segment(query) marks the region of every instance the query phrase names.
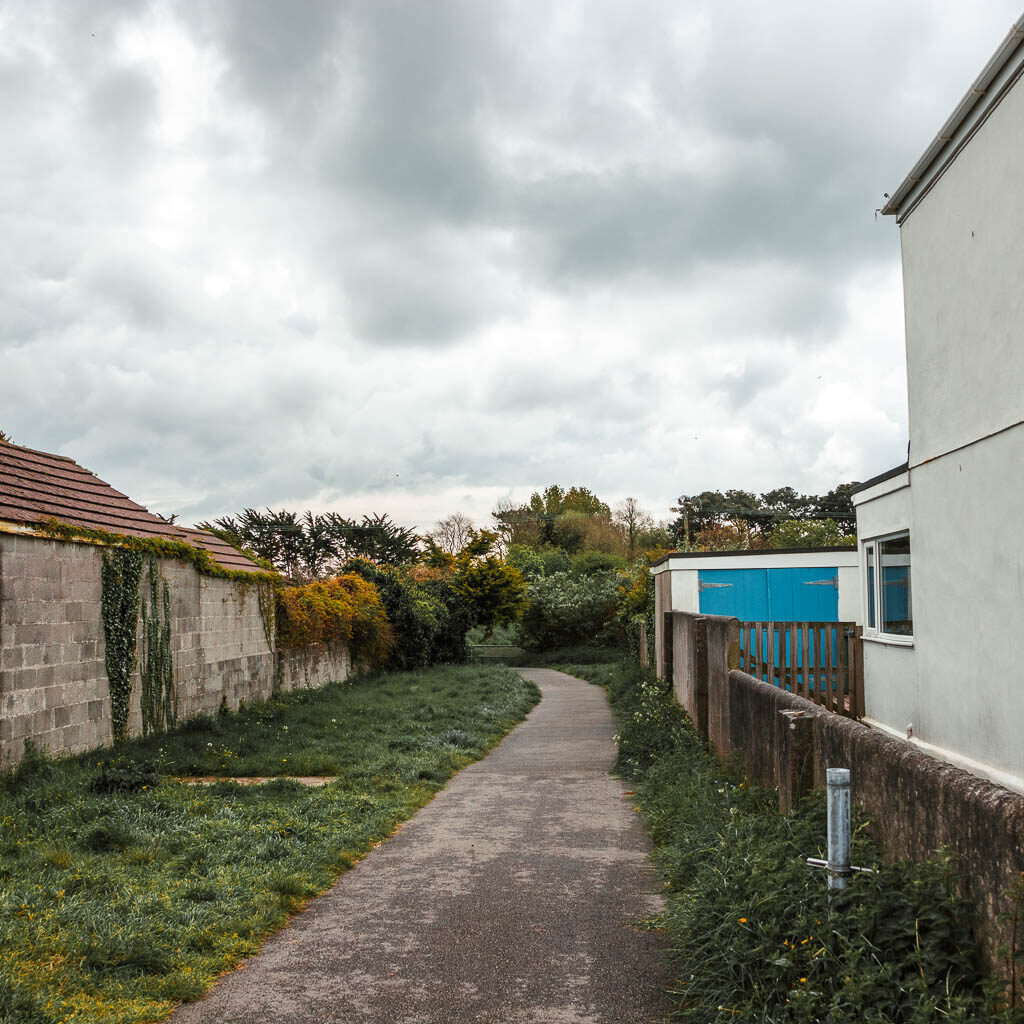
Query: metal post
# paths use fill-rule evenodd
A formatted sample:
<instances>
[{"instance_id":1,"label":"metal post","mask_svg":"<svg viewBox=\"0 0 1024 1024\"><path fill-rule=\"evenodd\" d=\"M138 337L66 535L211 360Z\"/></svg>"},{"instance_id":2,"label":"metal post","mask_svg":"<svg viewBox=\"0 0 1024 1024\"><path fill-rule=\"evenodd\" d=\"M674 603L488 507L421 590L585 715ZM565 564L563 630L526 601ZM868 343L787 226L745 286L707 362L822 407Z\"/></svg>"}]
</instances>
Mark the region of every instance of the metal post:
<instances>
[{"instance_id":1,"label":"metal post","mask_svg":"<svg viewBox=\"0 0 1024 1024\"><path fill-rule=\"evenodd\" d=\"M811 866L826 869L830 910L841 910L846 901L848 884L853 872L873 874L873 869L851 865L851 818L850 769L828 768L826 772L827 792L827 845L828 859L807 858L806 863Z\"/></svg>"},{"instance_id":2,"label":"metal post","mask_svg":"<svg viewBox=\"0 0 1024 1024\"><path fill-rule=\"evenodd\" d=\"M828 886L830 893L838 893L846 889L851 873L850 857L851 839L851 825L850 770L842 768L829 768L826 773L827 779L827 818Z\"/></svg>"}]
</instances>

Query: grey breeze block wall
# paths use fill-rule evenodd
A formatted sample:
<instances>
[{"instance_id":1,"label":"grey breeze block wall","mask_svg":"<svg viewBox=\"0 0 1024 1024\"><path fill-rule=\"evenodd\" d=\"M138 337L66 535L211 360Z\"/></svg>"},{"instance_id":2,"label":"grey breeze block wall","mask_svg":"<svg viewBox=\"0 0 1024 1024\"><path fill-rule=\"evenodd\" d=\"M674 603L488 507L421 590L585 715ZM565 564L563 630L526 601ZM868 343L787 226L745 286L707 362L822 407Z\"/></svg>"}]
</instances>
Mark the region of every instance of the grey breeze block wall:
<instances>
[{"instance_id":1,"label":"grey breeze block wall","mask_svg":"<svg viewBox=\"0 0 1024 1024\"><path fill-rule=\"evenodd\" d=\"M976 912L975 931L989 970L1004 973L1007 963L996 954L1000 945L1010 940L1009 925L999 922L999 913L1012 909L1004 895L1024 872L1024 797L925 754L916 747L834 713L803 698L734 670L738 660L738 620L673 612L672 671L675 692L714 749L724 757L736 752L743 757L747 776L779 790L781 810L788 811L805 791L824 786L827 767L850 768L853 797L871 819L871 831L889 858L915 860L930 856L942 846L959 858L965 896ZM683 673L691 673L696 677L681 681Z\"/></svg>"},{"instance_id":2,"label":"grey breeze block wall","mask_svg":"<svg viewBox=\"0 0 1024 1024\"><path fill-rule=\"evenodd\" d=\"M0 534L0 768L18 763L28 739L52 754L76 753L111 742L112 736L101 607L102 547L13 534ZM256 586L202 576L187 564L161 558L158 570L170 588L173 665L180 720L219 710L223 702L232 710L241 703L267 699L277 689L284 692L346 678L350 669L347 651L320 648L275 656L265 635ZM138 669L135 675L129 725L131 734L141 733L140 686ZM148 596L148 573L140 587Z\"/></svg>"}]
</instances>

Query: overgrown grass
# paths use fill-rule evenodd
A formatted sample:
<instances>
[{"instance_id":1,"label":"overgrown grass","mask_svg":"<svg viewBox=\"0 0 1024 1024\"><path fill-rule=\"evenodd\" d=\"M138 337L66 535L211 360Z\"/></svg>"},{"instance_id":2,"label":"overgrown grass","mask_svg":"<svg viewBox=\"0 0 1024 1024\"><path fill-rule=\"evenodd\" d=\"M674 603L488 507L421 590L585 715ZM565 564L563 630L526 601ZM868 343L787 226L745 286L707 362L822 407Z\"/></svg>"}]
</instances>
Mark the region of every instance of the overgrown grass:
<instances>
[{"instance_id":1,"label":"overgrown grass","mask_svg":"<svg viewBox=\"0 0 1024 1024\"><path fill-rule=\"evenodd\" d=\"M1019 1012L995 1009L1003 987L981 977L968 913L956 894L955 864L942 854L923 864L882 864L863 817L855 822L854 863L875 867L877 874L855 876L844 908L829 907L824 873L806 866L806 857L824 857L826 827L823 794L812 795L790 816L779 815L774 793L745 783L735 765L725 767L709 751L663 686L634 668L585 670L576 673L607 686L620 723L618 770L635 785L636 797L656 845L656 860L669 886L667 908L661 920L675 972L676 1019L699 1024L714 1020L766 1024L937 1022L1021 1021Z\"/></svg>"},{"instance_id":2,"label":"overgrown grass","mask_svg":"<svg viewBox=\"0 0 1024 1024\"><path fill-rule=\"evenodd\" d=\"M152 1021L164 1017L178 1001L197 999L220 973L253 951L305 901L329 887L336 877L430 798L455 771L483 755L540 700L537 689L503 666L467 666L385 676L279 698L264 705L188 725L172 734L124 744L117 755L52 762L33 755L0 783L0 1019L9 1024ZM337 781L317 790L280 778L260 787L245 787L226 780L204 788L170 781L165 773L238 775L337 774Z\"/></svg>"}]
</instances>

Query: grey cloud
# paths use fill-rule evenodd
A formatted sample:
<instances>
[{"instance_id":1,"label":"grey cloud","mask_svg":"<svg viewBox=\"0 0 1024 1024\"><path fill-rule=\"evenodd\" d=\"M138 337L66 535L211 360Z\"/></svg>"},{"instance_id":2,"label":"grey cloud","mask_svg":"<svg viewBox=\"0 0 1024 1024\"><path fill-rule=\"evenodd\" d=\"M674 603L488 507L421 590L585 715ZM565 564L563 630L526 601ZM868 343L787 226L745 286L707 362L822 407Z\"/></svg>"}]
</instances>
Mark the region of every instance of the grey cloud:
<instances>
[{"instance_id":1,"label":"grey cloud","mask_svg":"<svg viewBox=\"0 0 1024 1024\"><path fill-rule=\"evenodd\" d=\"M486 241L474 239L473 233L423 232L400 236L371 237L363 246L336 254L337 268L356 338L386 347L417 345L432 347L453 345L475 328L512 312L511 297L501 275L488 263Z\"/></svg>"},{"instance_id":2,"label":"grey cloud","mask_svg":"<svg viewBox=\"0 0 1024 1024\"><path fill-rule=\"evenodd\" d=\"M897 265L896 229L872 219L877 195L900 178L987 57L1015 9L965 9L940 18L924 2L853 9L780 4L762 12L732 0L683 6L654 1L572 4L454 2L220 0L211 4L15 3L0 54L0 108L9 136L0 172L0 214L8 243L0 254L0 425L23 442L72 454L133 495L172 499L197 517L379 489L382 509L397 480L425 495L448 487L539 487L554 480L592 482L605 497L714 486L768 486L816 472L833 437L871 472L899 460L904 412L868 391L839 426L812 416L794 384L794 365L828 352L841 378L858 355L838 343L859 271ZM211 68L221 69L184 134L170 142L150 129L175 89L174 76L122 63L121 29L134 26L159 35L166 20ZM985 51L943 95L959 30L978 35ZM165 200L194 214L178 232L155 205ZM790 401L787 417L765 416L764 396ZM589 350L574 344L589 329L596 335ZM887 352L898 365L898 324Z\"/></svg>"},{"instance_id":3,"label":"grey cloud","mask_svg":"<svg viewBox=\"0 0 1024 1024\"><path fill-rule=\"evenodd\" d=\"M568 413L591 423L634 420L643 414L649 383L645 376L634 372L616 370L614 374L586 368L573 373L555 372L541 362L535 365L505 368L492 374L486 400L488 407L501 414L512 413L521 415L546 414L555 417Z\"/></svg>"},{"instance_id":4,"label":"grey cloud","mask_svg":"<svg viewBox=\"0 0 1024 1024\"><path fill-rule=\"evenodd\" d=\"M724 395L732 411L738 411L754 403L763 392L776 386L784 377L784 368L777 362L760 362L752 360L737 370L724 373L712 387Z\"/></svg>"},{"instance_id":5,"label":"grey cloud","mask_svg":"<svg viewBox=\"0 0 1024 1024\"><path fill-rule=\"evenodd\" d=\"M156 111L157 92L152 81L142 70L134 68L120 68L105 74L92 90L88 101L93 127L102 139L102 152L109 157L116 154L119 159L127 158L146 145L145 133Z\"/></svg>"},{"instance_id":6,"label":"grey cloud","mask_svg":"<svg viewBox=\"0 0 1024 1024\"><path fill-rule=\"evenodd\" d=\"M339 74L341 81L353 83L350 92L338 98L352 107L322 151L322 175L334 188L361 192L377 203L433 220L485 217L492 185L480 121L488 103L491 89L500 79L503 55L492 31L492 17L487 7L474 3L407 4L391 0L357 7L348 26L352 38L355 67Z\"/></svg>"},{"instance_id":7,"label":"grey cloud","mask_svg":"<svg viewBox=\"0 0 1024 1024\"><path fill-rule=\"evenodd\" d=\"M319 321L314 317L298 312L289 315L283 318L279 321L282 325L297 333L307 337L313 337L319 329Z\"/></svg>"},{"instance_id":8,"label":"grey cloud","mask_svg":"<svg viewBox=\"0 0 1024 1024\"><path fill-rule=\"evenodd\" d=\"M319 112L333 79L333 54L337 51L343 16L347 5L336 0L305 0L300 4L287 4L271 0L225 0L219 4L181 5L176 9L208 40L215 42L230 59L229 72L236 86L251 102L276 116L283 134L306 129Z\"/></svg>"},{"instance_id":9,"label":"grey cloud","mask_svg":"<svg viewBox=\"0 0 1024 1024\"><path fill-rule=\"evenodd\" d=\"M179 311L189 308L181 301L185 297L176 293L175 282L165 274L154 273L151 265L123 257L103 261L88 274L88 283L96 299L105 299L113 308L117 317L126 320L136 326L156 330L168 324L179 316Z\"/></svg>"}]
</instances>

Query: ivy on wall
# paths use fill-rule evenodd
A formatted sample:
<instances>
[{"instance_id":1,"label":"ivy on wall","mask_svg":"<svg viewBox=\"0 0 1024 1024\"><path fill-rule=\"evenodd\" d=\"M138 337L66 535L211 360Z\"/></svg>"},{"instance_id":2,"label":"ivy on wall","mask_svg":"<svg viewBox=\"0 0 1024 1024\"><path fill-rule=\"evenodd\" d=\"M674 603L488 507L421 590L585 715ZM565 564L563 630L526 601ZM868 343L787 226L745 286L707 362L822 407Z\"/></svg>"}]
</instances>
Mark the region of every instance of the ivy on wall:
<instances>
[{"instance_id":1,"label":"ivy on wall","mask_svg":"<svg viewBox=\"0 0 1024 1024\"><path fill-rule=\"evenodd\" d=\"M122 548L115 548L103 552L101 575L101 606L105 643L105 665L109 683L113 737L115 742L126 738L133 672L136 664L137 627L139 608L139 588L143 567L143 557L140 552Z\"/></svg>"},{"instance_id":2,"label":"ivy on wall","mask_svg":"<svg viewBox=\"0 0 1024 1024\"><path fill-rule=\"evenodd\" d=\"M261 583L257 589L260 613L266 640L271 651L275 651L276 637L276 598L273 586Z\"/></svg>"},{"instance_id":3,"label":"ivy on wall","mask_svg":"<svg viewBox=\"0 0 1024 1024\"><path fill-rule=\"evenodd\" d=\"M170 589L166 581L161 578L156 560L151 556L148 561L148 603L144 595L141 603L142 623L141 707L144 736L176 726L178 714L177 692L174 685L171 637Z\"/></svg>"}]
</instances>

